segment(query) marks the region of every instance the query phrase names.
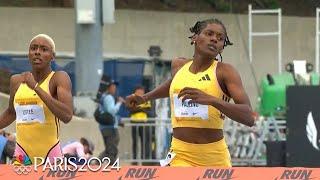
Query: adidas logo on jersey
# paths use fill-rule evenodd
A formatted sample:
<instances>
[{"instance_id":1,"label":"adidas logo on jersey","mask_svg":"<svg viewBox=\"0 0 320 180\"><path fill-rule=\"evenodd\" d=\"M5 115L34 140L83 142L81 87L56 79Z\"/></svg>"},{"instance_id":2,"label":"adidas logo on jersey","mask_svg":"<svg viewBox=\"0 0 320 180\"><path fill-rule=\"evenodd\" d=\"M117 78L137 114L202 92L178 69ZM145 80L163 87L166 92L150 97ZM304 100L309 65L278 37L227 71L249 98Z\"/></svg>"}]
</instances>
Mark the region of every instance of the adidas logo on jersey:
<instances>
[{"instance_id":1,"label":"adidas logo on jersey","mask_svg":"<svg viewBox=\"0 0 320 180\"><path fill-rule=\"evenodd\" d=\"M200 79L198 80L201 81L210 81L211 80L208 74L207 74Z\"/></svg>"}]
</instances>

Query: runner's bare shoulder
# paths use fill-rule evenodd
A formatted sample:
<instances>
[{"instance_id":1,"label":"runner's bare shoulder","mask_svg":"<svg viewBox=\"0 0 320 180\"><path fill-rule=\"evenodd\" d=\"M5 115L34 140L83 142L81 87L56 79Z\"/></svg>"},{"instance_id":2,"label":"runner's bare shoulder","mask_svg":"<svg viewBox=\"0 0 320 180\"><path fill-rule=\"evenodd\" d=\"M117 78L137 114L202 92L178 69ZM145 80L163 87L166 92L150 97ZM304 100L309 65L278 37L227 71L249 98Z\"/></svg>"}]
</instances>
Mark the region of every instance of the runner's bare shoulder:
<instances>
[{"instance_id":1,"label":"runner's bare shoulder","mask_svg":"<svg viewBox=\"0 0 320 180\"><path fill-rule=\"evenodd\" d=\"M53 76L52 78L54 86L52 87L58 87L56 86L60 85L70 88L71 86L71 81L70 76L66 73L68 72L62 71L56 71Z\"/></svg>"},{"instance_id":2,"label":"runner's bare shoulder","mask_svg":"<svg viewBox=\"0 0 320 180\"><path fill-rule=\"evenodd\" d=\"M63 71L56 71L54 75L53 76L54 79L58 81L60 81L63 80L61 81L68 80L69 82L70 78L67 72Z\"/></svg>"},{"instance_id":3,"label":"runner's bare shoulder","mask_svg":"<svg viewBox=\"0 0 320 180\"><path fill-rule=\"evenodd\" d=\"M228 63L223 62L219 62L217 66L217 75L220 77L225 78L226 76L226 78L230 77L230 73L234 74L239 75L239 73L234 66Z\"/></svg>"},{"instance_id":4,"label":"runner's bare shoulder","mask_svg":"<svg viewBox=\"0 0 320 180\"><path fill-rule=\"evenodd\" d=\"M23 81L23 77L22 74L14 74L16 75L12 75L10 78L10 87L14 89L10 89L10 90L15 92L19 86Z\"/></svg>"},{"instance_id":5,"label":"runner's bare shoulder","mask_svg":"<svg viewBox=\"0 0 320 180\"><path fill-rule=\"evenodd\" d=\"M171 68L172 76L174 76L179 69L184 66L187 62L191 61L192 60L182 57L176 57L178 58L174 58L171 63Z\"/></svg>"}]
</instances>

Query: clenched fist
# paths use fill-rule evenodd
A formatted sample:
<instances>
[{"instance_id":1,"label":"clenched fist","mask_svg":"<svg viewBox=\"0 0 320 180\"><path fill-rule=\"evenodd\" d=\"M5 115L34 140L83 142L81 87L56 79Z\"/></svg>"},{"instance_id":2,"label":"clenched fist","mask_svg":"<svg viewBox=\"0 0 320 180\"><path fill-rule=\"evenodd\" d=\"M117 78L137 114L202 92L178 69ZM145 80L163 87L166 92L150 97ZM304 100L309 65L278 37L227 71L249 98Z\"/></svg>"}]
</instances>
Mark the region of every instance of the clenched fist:
<instances>
[{"instance_id":1,"label":"clenched fist","mask_svg":"<svg viewBox=\"0 0 320 180\"><path fill-rule=\"evenodd\" d=\"M24 72L23 74L22 72L23 79L23 83L25 83L29 86L28 87L34 90L36 87L37 83L34 78L33 74L30 72Z\"/></svg>"}]
</instances>

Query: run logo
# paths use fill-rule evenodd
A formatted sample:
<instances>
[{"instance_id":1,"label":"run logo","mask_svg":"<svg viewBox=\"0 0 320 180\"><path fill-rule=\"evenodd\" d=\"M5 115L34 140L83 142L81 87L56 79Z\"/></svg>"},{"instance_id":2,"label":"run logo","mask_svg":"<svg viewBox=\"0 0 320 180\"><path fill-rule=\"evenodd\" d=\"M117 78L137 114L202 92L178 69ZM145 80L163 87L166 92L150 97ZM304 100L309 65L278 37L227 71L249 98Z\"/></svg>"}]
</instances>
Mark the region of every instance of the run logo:
<instances>
[{"instance_id":1,"label":"run logo","mask_svg":"<svg viewBox=\"0 0 320 180\"><path fill-rule=\"evenodd\" d=\"M76 176L77 172L78 171L63 171L59 170L55 171L49 170L47 176L46 174L46 178L44 178L43 174L39 179L39 180L43 180L47 178L56 178L60 180L66 180L73 179L77 177L78 177L80 176Z\"/></svg>"},{"instance_id":2,"label":"run logo","mask_svg":"<svg viewBox=\"0 0 320 180\"><path fill-rule=\"evenodd\" d=\"M197 180L204 179L215 179L228 180L233 178L234 170L235 169L207 169L202 177L198 177Z\"/></svg>"},{"instance_id":3,"label":"run logo","mask_svg":"<svg viewBox=\"0 0 320 180\"><path fill-rule=\"evenodd\" d=\"M129 168L125 176L124 175L124 179L132 179L132 178L140 180L150 180L158 177L159 176L155 176L157 171L157 169L155 168ZM122 180L122 175L121 177L117 180Z\"/></svg>"},{"instance_id":4,"label":"run logo","mask_svg":"<svg viewBox=\"0 0 320 180\"><path fill-rule=\"evenodd\" d=\"M312 173L312 170L284 170L280 178L277 177L275 180L304 180L313 179L310 177Z\"/></svg>"}]
</instances>

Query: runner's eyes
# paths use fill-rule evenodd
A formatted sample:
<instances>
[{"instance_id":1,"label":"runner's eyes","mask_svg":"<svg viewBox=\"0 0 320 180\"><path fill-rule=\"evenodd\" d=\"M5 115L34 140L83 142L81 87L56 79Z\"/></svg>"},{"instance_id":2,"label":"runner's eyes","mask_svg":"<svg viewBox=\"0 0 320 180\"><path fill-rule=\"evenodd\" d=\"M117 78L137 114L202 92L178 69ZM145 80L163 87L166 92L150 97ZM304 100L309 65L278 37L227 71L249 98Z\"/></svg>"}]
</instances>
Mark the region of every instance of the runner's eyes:
<instances>
[{"instance_id":1,"label":"runner's eyes","mask_svg":"<svg viewBox=\"0 0 320 180\"><path fill-rule=\"evenodd\" d=\"M31 46L30 49L32 51L37 51L35 50L40 49L41 52L48 52L49 50L49 48L44 46L39 46L41 47L34 45L36 46Z\"/></svg>"}]
</instances>

